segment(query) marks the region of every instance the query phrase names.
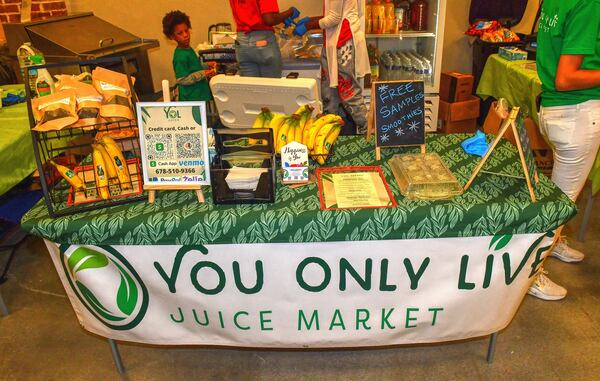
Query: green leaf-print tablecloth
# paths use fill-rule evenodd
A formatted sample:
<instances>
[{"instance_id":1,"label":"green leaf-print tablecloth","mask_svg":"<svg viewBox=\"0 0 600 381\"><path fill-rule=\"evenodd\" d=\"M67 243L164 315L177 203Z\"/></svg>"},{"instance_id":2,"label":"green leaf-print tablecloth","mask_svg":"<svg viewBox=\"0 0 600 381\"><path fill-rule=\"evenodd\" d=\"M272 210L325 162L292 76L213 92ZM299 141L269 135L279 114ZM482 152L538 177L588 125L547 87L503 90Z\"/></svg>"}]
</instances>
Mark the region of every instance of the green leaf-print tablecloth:
<instances>
[{"instance_id":1,"label":"green leaf-print tablecloth","mask_svg":"<svg viewBox=\"0 0 600 381\"><path fill-rule=\"evenodd\" d=\"M143 202L97 210L81 214L53 219L49 217L45 205L41 202L25 215L22 221L23 228L34 234L58 243L106 245L177 245L204 244L378 240L447 237L490 236L498 234L541 233L557 228L576 214L575 205L549 180L542 175L536 191L538 202L532 204L523 179L486 173L481 173L466 193L451 200L433 201L412 201L401 196L387 161L394 153L415 152L413 148L383 149L381 165L398 204L398 208L330 211L320 211L317 184L291 189L277 184L275 204L213 206L210 191L205 191L207 202L200 205L192 191L158 192L154 205ZM427 150L439 153L461 183L465 184L479 158L465 154L459 144L468 135L428 135ZM375 164L373 143L368 143L362 137L339 137L330 166L358 166ZM522 175L515 148L504 140L483 169L490 172L514 175Z\"/></svg>"}]
</instances>

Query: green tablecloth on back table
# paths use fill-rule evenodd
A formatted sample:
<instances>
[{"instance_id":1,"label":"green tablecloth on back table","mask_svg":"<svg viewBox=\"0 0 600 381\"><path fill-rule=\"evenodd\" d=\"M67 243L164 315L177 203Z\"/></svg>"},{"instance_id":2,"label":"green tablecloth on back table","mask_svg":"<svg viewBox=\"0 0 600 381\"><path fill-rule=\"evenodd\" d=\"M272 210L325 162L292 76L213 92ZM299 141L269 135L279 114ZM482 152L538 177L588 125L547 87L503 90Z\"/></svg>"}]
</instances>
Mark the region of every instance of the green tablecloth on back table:
<instances>
[{"instance_id":1,"label":"green tablecloth on back table","mask_svg":"<svg viewBox=\"0 0 600 381\"><path fill-rule=\"evenodd\" d=\"M490 96L497 99L504 98L509 102L511 106L518 106L539 125L536 103L536 98L541 92L541 82L536 70L531 69L535 66L535 61L526 60L512 61L507 60L496 54L489 56L476 91L479 96L485 99Z\"/></svg>"},{"instance_id":2,"label":"green tablecloth on back table","mask_svg":"<svg viewBox=\"0 0 600 381\"><path fill-rule=\"evenodd\" d=\"M504 98L509 102L511 106L518 106L539 125L539 121L536 104L536 98L541 92L541 82L537 73L532 67L535 61L510 61L503 58L496 54L489 57L484 68L476 93L484 99L491 96L497 99ZM589 177L592 182L592 191L594 194L600 191L600 151L599 151Z\"/></svg>"},{"instance_id":3,"label":"green tablecloth on back table","mask_svg":"<svg viewBox=\"0 0 600 381\"><path fill-rule=\"evenodd\" d=\"M22 103L17 105L0 108L0 167L3 171L0 177L0 195L5 193L32 173L37 168L34 154L26 103ZM24 93L24 85L6 85L0 87L6 93Z\"/></svg>"},{"instance_id":4,"label":"green tablecloth on back table","mask_svg":"<svg viewBox=\"0 0 600 381\"><path fill-rule=\"evenodd\" d=\"M397 208L330 211L320 211L317 185L313 184L292 189L277 184L275 204L220 206L213 205L210 191L205 192L207 202L199 205L194 192L188 191L158 192L155 204L142 202L92 211L81 214L53 219L49 217L45 205L40 201L22 220L23 229L58 243L103 245L181 245L198 244L343 241L478 236L492 236L496 234L540 233L549 231L563 224L576 214L576 208L552 182L542 175L537 188L538 202L532 204L523 179L481 173L466 193L451 200L431 201L411 201L401 196L387 161L394 153L413 151L412 149L383 149L381 165L398 204ZM459 144L468 135L429 135L426 149L440 154L462 184L466 183L479 158L465 154ZM375 163L374 145L359 137L339 137L331 166L352 166L371 165ZM522 174L515 148L507 142L502 142L484 169L495 172Z\"/></svg>"}]
</instances>

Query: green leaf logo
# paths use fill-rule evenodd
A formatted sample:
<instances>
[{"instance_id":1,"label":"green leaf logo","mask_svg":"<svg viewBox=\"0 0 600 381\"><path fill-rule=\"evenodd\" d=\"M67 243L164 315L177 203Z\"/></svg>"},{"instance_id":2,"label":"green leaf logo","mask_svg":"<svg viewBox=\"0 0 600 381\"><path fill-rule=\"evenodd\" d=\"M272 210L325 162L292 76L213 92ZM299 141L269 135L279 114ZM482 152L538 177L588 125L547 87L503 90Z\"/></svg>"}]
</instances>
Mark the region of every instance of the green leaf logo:
<instances>
[{"instance_id":1,"label":"green leaf logo","mask_svg":"<svg viewBox=\"0 0 600 381\"><path fill-rule=\"evenodd\" d=\"M138 325L143 318L148 306L148 292L137 272L121 254L109 246L96 247L64 245L61 249L61 261L71 287L80 301L90 313L105 325L112 329L119 330L129 330Z\"/></svg>"},{"instance_id":2,"label":"green leaf logo","mask_svg":"<svg viewBox=\"0 0 600 381\"><path fill-rule=\"evenodd\" d=\"M496 251L500 250L508 245L512 238L512 234L508 234L506 235L496 235L493 237L489 247L491 250L493 246L495 251Z\"/></svg>"}]
</instances>

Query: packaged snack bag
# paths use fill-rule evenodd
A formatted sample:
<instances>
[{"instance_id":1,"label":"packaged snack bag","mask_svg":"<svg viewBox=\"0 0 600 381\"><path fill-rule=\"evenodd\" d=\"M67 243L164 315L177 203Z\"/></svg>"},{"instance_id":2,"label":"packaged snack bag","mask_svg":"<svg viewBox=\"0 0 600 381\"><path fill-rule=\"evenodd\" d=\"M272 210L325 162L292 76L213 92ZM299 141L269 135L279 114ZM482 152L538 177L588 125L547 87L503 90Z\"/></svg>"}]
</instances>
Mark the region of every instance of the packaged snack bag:
<instances>
[{"instance_id":1,"label":"packaged snack bag","mask_svg":"<svg viewBox=\"0 0 600 381\"><path fill-rule=\"evenodd\" d=\"M77 104L77 113L79 120L74 126L93 126L101 122L100 115L100 110L103 98L92 85L81 82L75 76L66 76L56 76L59 80L55 88L59 90L71 89L75 91Z\"/></svg>"},{"instance_id":2,"label":"packaged snack bag","mask_svg":"<svg viewBox=\"0 0 600 381\"><path fill-rule=\"evenodd\" d=\"M57 91L53 94L33 99L32 102L32 110L37 124L34 130L39 131L43 131L60 130L75 123L78 119L76 111L76 94L74 90L70 89Z\"/></svg>"},{"instance_id":3,"label":"packaged snack bag","mask_svg":"<svg viewBox=\"0 0 600 381\"><path fill-rule=\"evenodd\" d=\"M128 120L133 120L134 117L131 100L132 93L126 75L99 67L93 69L92 76L93 84L96 89L103 97L103 102L99 112L101 116L111 121ZM134 82L134 78L132 78L132 83Z\"/></svg>"}]
</instances>

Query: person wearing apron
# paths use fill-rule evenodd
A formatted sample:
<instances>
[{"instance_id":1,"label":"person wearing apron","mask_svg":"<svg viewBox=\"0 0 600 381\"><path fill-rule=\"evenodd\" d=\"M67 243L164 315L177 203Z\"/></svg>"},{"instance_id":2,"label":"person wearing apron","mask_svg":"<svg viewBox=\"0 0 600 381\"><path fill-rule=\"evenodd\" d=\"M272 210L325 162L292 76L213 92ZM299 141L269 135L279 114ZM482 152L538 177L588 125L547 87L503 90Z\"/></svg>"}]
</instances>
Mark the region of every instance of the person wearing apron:
<instances>
[{"instance_id":1,"label":"person wearing apron","mask_svg":"<svg viewBox=\"0 0 600 381\"><path fill-rule=\"evenodd\" d=\"M323 29L325 42L321 59L322 71L321 84L322 98L325 112L337 114L340 106L351 116L356 125L356 130L351 133L365 134L367 130L367 112L362 92L361 78L370 73L370 67L365 36L361 26L361 17L363 17L358 0L324 0L324 17L306 17L298 21L294 30L295 35L301 36L311 29Z\"/></svg>"}]
</instances>

